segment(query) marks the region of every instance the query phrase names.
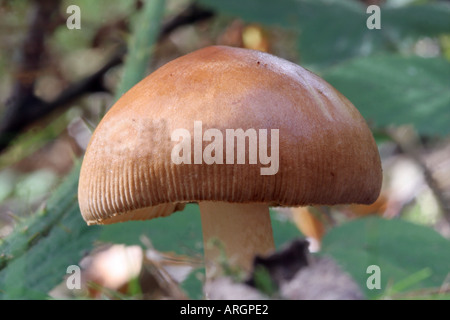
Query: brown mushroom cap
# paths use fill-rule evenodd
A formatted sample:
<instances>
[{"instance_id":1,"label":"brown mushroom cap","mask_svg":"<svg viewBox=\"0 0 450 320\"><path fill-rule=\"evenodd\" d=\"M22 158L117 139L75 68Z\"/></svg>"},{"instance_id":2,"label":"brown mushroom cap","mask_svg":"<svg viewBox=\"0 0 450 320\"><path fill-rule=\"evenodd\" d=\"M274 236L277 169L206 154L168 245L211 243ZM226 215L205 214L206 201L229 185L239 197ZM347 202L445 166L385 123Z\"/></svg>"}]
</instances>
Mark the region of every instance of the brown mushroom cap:
<instances>
[{"instance_id":1,"label":"brown mushroom cap","mask_svg":"<svg viewBox=\"0 0 450 320\"><path fill-rule=\"evenodd\" d=\"M269 54L251 50L219 46L204 48L171 61L148 76L123 95L100 122L91 139L83 161L79 183L79 204L84 219L90 224L105 224L129 220L139 220L168 215L179 209L184 202L219 201L242 203L264 203L289 206L310 205L329 205L349 203L371 204L379 196L382 179L381 165L376 143L365 121L351 102L321 78L300 66ZM203 132L210 128L220 129L225 139L225 129L279 129L279 171L273 175L261 175L259 164L242 164L174 164L171 159L171 150L178 143L171 141L171 134L175 129L186 128L194 138L193 121L202 121ZM202 142L204 148L210 142Z\"/></svg>"}]
</instances>

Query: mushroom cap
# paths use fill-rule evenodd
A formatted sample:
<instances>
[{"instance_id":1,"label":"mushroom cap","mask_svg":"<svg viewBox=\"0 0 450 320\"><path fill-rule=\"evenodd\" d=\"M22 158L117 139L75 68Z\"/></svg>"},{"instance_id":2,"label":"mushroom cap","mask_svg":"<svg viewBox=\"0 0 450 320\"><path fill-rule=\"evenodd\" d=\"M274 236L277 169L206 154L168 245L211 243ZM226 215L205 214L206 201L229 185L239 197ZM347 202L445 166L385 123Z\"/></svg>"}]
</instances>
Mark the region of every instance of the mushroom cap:
<instances>
[{"instance_id":1,"label":"mushroom cap","mask_svg":"<svg viewBox=\"0 0 450 320\"><path fill-rule=\"evenodd\" d=\"M148 76L123 95L106 114L94 132L85 154L80 174L78 195L81 212L87 224L106 224L130 220L142 220L168 215L182 208L186 202L219 201L242 203L266 203L270 205L298 206L303 205L330 205L351 203L370 204L376 200L381 189L382 177L381 163L376 143L364 119L350 101L317 75L291 62L266 53L245 49L222 46L214 46L201 49L171 61ZM268 155L275 146L271 145L270 133L272 129L279 129L279 166L277 174L261 175L260 169L270 165L249 164L249 147L246 146L246 164L207 163L194 164L194 145L192 141L192 164L175 164L171 158L172 148L180 142L171 140L172 131L181 128L187 129L194 141L194 121L202 121L202 135L207 129L214 128L223 132L223 158L226 153L226 129L268 129ZM211 142L203 141L202 150Z\"/></svg>"}]
</instances>

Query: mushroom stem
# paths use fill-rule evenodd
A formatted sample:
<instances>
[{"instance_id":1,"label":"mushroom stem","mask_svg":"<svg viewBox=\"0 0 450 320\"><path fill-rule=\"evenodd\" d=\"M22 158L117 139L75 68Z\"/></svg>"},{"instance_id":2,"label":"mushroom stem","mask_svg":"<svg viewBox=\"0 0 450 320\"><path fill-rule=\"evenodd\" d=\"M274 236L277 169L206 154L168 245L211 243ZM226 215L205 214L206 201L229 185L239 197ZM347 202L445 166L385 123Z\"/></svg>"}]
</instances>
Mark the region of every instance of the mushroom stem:
<instances>
[{"instance_id":1,"label":"mushroom stem","mask_svg":"<svg viewBox=\"0 0 450 320\"><path fill-rule=\"evenodd\" d=\"M275 250L268 204L254 203L247 204L205 201L199 203L202 224L205 258L206 278L211 280L220 268L217 263L218 257L221 250L210 241L217 238L223 245L228 261L231 265L240 267L245 271L250 271L252 266L253 258L257 255L265 255Z\"/></svg>"}]
</instances>

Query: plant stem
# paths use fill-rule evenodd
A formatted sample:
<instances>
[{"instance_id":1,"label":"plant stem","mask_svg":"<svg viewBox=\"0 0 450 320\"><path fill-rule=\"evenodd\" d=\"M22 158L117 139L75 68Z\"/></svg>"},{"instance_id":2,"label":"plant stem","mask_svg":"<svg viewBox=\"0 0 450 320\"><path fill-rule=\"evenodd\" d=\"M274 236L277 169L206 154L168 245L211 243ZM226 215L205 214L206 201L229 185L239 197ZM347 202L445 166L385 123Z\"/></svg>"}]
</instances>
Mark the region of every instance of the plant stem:
<instances>
[{"instance_id":1,"label":"plant stem","mask_svg":"<svg viewBox=\"0 0 450 320\"><path fill-rule=\"evenodd\" d=\"M129 44L129 52L126 59L124 67L124 72L119 86L116 92L116 101L127 91L139 81L144 78L147 73L148 62L154 50L154 46L156 43L159 36L159 32L165 6L165 0L146 0L141 17L138 17L137 22L134 26L135 31L134 31Z\"/></svg>"}]
</instances>

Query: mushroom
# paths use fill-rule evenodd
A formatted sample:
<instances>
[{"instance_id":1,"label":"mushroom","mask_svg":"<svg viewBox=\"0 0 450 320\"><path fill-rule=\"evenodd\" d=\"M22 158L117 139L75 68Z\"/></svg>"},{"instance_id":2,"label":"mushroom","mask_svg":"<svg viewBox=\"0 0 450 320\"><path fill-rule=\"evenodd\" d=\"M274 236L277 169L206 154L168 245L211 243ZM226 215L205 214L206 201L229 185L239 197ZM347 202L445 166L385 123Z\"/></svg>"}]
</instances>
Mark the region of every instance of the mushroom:
<instances>
[{"instance_id":1,"label":"mushroom","mask_svg":"<svg viewBox=\"0 0 450 320\"><path fill-rule=\"evenodd\" d=\"M212 238L220 239L231 263L250 271L254 255L266 255L275 249L268 206L332 205L349 203L370 204L376 200L380 191L382 179L381 163L376 143L364 119L350 101L317 75L291 62L266 53L246 49L212 45L171 61L148 76L123 95L107 113L97 127L90 141L83 160L79 182L79 203L82 215L87 224L108 224L132 220L142 220L167 216L182 209L185 203L196 202L200 206L206 262L214 261L218 253L217 247L207 245ZM240 130L240 139L227 134L229 130Z\"/></svg>"}]
</instances>

